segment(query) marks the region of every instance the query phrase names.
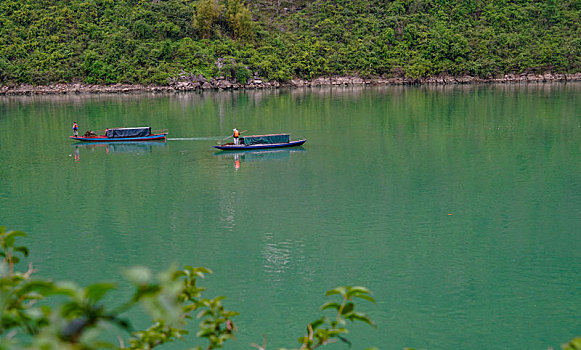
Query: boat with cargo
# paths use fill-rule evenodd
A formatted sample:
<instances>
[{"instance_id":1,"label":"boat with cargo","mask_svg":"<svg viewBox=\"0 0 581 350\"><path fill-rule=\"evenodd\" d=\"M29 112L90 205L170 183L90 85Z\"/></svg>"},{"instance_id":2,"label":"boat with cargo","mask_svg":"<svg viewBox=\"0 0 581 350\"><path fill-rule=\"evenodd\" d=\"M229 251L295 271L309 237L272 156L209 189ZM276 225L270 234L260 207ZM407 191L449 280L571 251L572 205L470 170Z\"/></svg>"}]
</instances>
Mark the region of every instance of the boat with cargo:
<instances>
[{"instance_id":1,"label":"boat with cargo","mask_svg":"<svg viewBox=\"0 0 581 350\"><path fill-rule=\"evenodd\" d=\"M222 150L250 150L263 149L280 148L300 146L306 142L306 139L302 139L293 141L290 140L290 134L270 134L266 135L256 135L240 137L239 140L239 144L227 143L212 147Z\"/></svg>"},{"instance_id":2,"label":"boat with cargo","mask_svg":"<svg viewBox=\"0 0 581 350\"><path fill-rule=\"evenodd\" d=\"M125 127L121 128L113 128L105 130L104 134L100 135L88 130L83 136L70 136L71 139L84 142L125 142L148 141L165 141L168 131L167 129L152 131L151 127Z\"/></svg>"}]
</instances>

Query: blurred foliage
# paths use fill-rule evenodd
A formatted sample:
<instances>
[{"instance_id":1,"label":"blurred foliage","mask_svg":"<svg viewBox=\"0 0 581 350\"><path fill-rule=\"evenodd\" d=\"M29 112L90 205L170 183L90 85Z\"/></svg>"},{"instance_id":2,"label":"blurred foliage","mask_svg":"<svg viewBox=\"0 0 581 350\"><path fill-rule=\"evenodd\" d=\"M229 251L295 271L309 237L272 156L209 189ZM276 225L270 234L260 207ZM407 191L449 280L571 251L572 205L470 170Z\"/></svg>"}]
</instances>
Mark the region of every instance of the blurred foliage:
<instances>
[{"instance_id":1,"label":"blurred foliage","mask_svg":"<svg viewBox=\"0 0 581 350\"><path fill-rule=\"evenodd\" d=\"M216 66L217 59L231 58L263 79L287 80L296 77L311 79L320 76L355 74L362 76L402 76L416 78L443 74L488 77L510 73L571 73L581 71L581 1L481 0L451 1L445 0L322 0L314 2L302 0L175 0L3 0L0 4L0 84L43 84L61 82L166 84L168 79L184 73L216 77L222 74Z\"/></svg>"},{"instance_id":2,"label":"blurred foliage","mask_svg":"<svg viewBox=\"0 0 581 350\"><path fill-rule=\"evenodd\" d=\"M225 309L222 296L211 298L204 297L205 288L198 286L198 281L212 272L207 268L186 266L180 270L174 266L155 276L150 269L143 267L134 267L124 270L124 276L134 289L132 295L124 301L105 301L106 294L117 288L116 284L103 282L81 287L71 282L39 280L33 277L34 270L31 263L25 273L14 269L28 253L27 247L16 245L16 238L26 236L22 231L6 231L5 227L0 227L0 349L53 349L86 350L107 348L112 349L149 349L178 340L183 340L188 331L187 321L193 318L194 313L199 321L197 338L207 340L206 350L222 348L227 341L234 339L236 327L232 320L239 313ZM308 334L300 339L301 349L308 350L332 343L338 339L350 344L344 335L348 332L345 321L360 321L374 326L367 314L355 310L354 298L375 302L365 287L346 287L334 288L326 295L341 295L342 303L330 302L322 306L321 310L334 309L338 312L333 321L325 317L308 324ZM145 330L135 330L126 314L137 305L141 306L154 323ZM102 339L112 339L111 335L117 335L119 345ZM258 348L266 349L266 341L263 346ZM202 346L191 348L201 350Z\"/></svg>"},{"instance_id":3,"label":"blurred foliage","mask_svg":"<svg viewBox=\"0 0 581 350\"><path fill-rule=\"evenodd\" d=\"M565 350L581 350L581 337L577 337L569 342L570 343L564 344L562 345L562 349Z\"/></svg>"},{"instance_id":4,"label":"blurred foliage","mask_svg":"<svg viewBox=\"0 0 581 350\"><path fill-rule=\"evenodd\" d=\"M103 298L117 286L111 283L96 283L83 288L69 282L53 282L34 278L31 264L26 272L15 271L14 266L20 262L20 255L27 256L29 251L24 247L15 245L15 239L26 235L19 231L6 231L4 227L0 227L0 240L2 259L0 267L0 348L5 349L86 349L117 348L121 347L103 340L101 334L111 330L112 324L129 336L129 345L123 348L138 349L148 349L180 339L188 333L186 321L192 318L192 313L197 312L200 320L198 337L208 339L207 349L220 349L226 340L233 339L235 327L231 319L239 314L226 310L222 304L223 297L205 298L202 294L204 288L197 286L197 280L212 272L206 268L185 266L182 270L172 267L156 276L146 267L135 267L127 269L124 274L134 289L133 296L115 306L104 303ZM123 314L140 304L153 321L153 325L145 330L139 331L133 330L130 320L126 319ZM46 299L58 296L57 302L47 303Z\"/></svg>"}]
</instances>

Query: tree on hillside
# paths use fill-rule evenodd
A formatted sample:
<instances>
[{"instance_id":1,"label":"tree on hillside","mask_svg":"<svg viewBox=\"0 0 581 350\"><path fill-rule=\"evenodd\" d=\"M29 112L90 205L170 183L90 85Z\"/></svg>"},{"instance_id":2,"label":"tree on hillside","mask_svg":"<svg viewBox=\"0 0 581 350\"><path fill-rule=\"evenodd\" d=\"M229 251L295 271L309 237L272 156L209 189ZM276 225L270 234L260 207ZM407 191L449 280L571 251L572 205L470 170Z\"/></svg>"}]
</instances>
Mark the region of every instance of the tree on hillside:
<instances>
[{"instance_id":1,"label":"tree on hillside","mask_svg":"<svg viewBox=\"0 0 581 350\"><path fill-rule=\"evenodd\" d=\"M232 30L234 38L249 41L254 38L254 25L250 11L244 5L240 0L227 0L226 4L226 21L230 29Z\"/></svg>"},{"instance_id":2,"label":"tree on hillside","mask_svg":"<svg viewBox=\"0 0 581 350\"><path fill-rule=\"evenodd\" d=\"M196 5L193 18L193 25L201 38L206 39L214 37L219 37L229 32L233 38L248 41L252 40L254 36L255 27L252 21L252 15L246 6L239 0L200 0Z\"/></svg>"},{"instance_id":3,"label":"tree on hillside","mask_svg":"<svg viewBox=\"0 0 581 350\"><path fill-rule=\"evenodd\" d=\"M217 23L221 13L223 10L223 6L219 4L219 0L200 0L196 5L193 20L193 26L197 31L201 38L207 39L211 37L213 28L216 23Z\"/></svg>"}]
</instances>

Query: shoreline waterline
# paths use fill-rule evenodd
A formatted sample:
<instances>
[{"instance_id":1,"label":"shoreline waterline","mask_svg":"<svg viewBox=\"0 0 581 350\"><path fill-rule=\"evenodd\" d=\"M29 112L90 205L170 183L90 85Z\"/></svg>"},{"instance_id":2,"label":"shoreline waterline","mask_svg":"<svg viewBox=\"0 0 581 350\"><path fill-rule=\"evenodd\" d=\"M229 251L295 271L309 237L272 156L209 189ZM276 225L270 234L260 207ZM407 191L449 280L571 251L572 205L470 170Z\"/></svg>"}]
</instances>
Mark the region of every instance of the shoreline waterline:
<instances>
[{"instance_id":1,"label":"shoreline waterline","mask_svg":"<svg viewBox=\"0 0 581 350\"><path fill-rule=\"evenodd\" d=\"M0 96L27 95L93 94L100 94L115 93L120 94L143 93L164 93L231 90L256 90L303 87L340 86L376 86L399 85L448 85L511 84L544 83L557 83L581 81L581 73L567 74L560 74L546 73L544 74L508 74L493 78L483 78L468 76L440 76L414 79L410 78L363 78L355 76L327 77L322 77L311 80L299 79L294 79L285 82L271 81L266 81L257 78L249 80L246 84L241 84L232 80L223 78L214 78L208 81L202 77L173 81L166 85L119 84L107 85L102 85L79 83L58 83L46 85L39 85L23 84L15 86L0 86Z\"/></svg>"}]
</instances>

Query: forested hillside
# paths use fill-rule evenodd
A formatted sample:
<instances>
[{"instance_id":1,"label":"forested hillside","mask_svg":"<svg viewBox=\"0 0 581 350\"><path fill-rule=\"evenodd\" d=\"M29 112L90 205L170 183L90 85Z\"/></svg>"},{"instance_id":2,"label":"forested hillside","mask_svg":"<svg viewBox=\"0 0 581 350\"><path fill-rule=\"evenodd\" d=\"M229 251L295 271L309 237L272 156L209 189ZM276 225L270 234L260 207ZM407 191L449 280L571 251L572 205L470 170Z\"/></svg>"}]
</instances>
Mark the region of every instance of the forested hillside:
<instances>
[{"instance_id":1,"label":"forested hillside","mask_svg":"<svg viewBox=\"0 0 581 350\"><path fill-rule=\"evenodd\" d=\"M358 75L363 77L384 76L425 77L443 74L489 77L507 73L541 72L572 73L581 71L581 0L462 0L314 0L101 0L1 0L0 5L0 85L13 85L26 83L43 84L59 82L168 84L168 80L181 74L232 77L243 83L255 74L264 79L285 81L296 77L310 79L321 76Z\"/></svg>"}]
</instances>

